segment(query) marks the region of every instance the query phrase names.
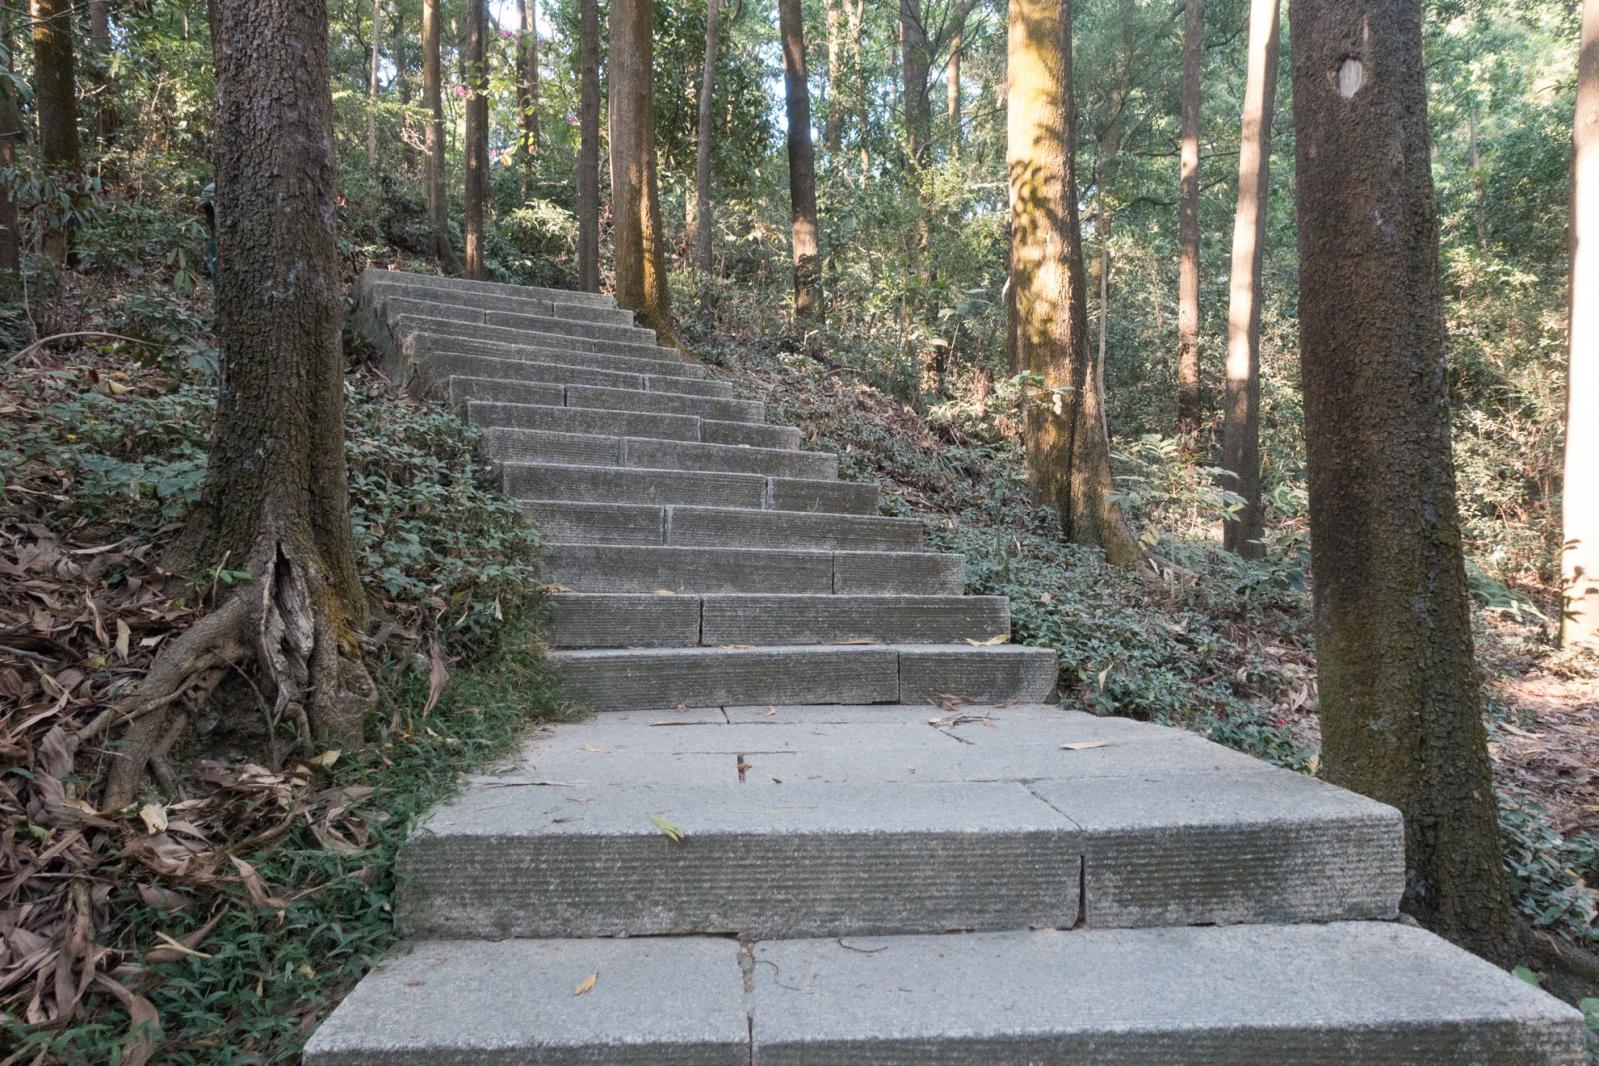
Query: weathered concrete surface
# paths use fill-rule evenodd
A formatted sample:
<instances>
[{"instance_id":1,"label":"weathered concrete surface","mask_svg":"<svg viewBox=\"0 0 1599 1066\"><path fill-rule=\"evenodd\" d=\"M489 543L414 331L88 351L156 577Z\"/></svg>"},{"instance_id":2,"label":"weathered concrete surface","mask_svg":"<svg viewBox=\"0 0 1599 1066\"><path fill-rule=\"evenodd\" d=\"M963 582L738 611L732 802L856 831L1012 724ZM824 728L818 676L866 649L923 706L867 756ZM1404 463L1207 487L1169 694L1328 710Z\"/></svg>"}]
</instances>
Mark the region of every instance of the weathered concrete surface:
<instances>
[{"instance_id":1,"label":"weathered concrete surface","mask_svg":"<svg viewBox=\"0 0 1599 1066\"><path fill-rule=\"evenodd\" d=\"M516 498L657 504L676 503L719 506L760 508L764 500L766 479L758 475L674 470L640 470L628 468L566 465L555 463L507 463L504 468L505 493Z\"/></svg>"},{"instance_id":2,"label":"weathered concrete surface","mask_svg":"<svg viewBox=\"0 0 1599 1066\"><path fill-rule=\"evenodd\" d=\"M557 646L572 648L623 648L697 646L700 642L701 601L697 598L654 594L582 593L560 593L551 598L550 636Z\"/></svg>"},{"instance_id":3,"label":"weathered concrete surface","mask_svg":"<svg viewBox=\"0 0 1599 1066\"><path fill-rule=\"evenodd\" d=\"M899 698L898 653L892 648L856 646L787 646L743 649L711 648L636 650L555 651L548 656L564 683L578 698L596 711L662 706L720 704L751 701L777 703L812 702L890 702Z\"/></svg>"},{"instance_id":4,"label":"weathered concrete surface","mask_svg":"<svg viewBox=\"0 0 1599 1066\"><path fill-rule=\"evenodd\" d=\"M706 369L700 365L636 357L575 352L560 349L491 342L480 338L431 332L408 320L402 320L386 331L386 340L380 337L379 346L390 353L390 361L397 356L420 366L431 360L464 357L495 360L499 363L534 363L546 365L575 366L620 373L633 373L674 381L680 378L705 381Z\"/></svg>"},{"instance_id":5,"label":"weathered concrete surface","mask_svg":"<svg viewBox=\"0 0 1599 1066\"><path fill-rule=\"evenodd\" d=\"M743 643L762 644L844 643L862 641L885 644L962 642L968 639L985 640L996 633L1009 634L1008 601L1002 597L925 596L777 595L709 595L704 598L703 642L707 644Z\"/></svg>"},{"instance_id":6,"label":"weathered concrete surface","mask_svg":"<svg viewBox=\"0 0 1599 1066\"><path fill-rule=\"evenodd\" d=\"M539 382L476 377L451 376L447 382L448 399L452 407L459 411L465 411L470 401L525 405L564 406L565 391L562 385Z\"/></svg>"},{"instance_id":7,"label":"weathered concrete surface","mask_svg":"<svg viewBox=\"0 0 1599 1066\"><path fill-rule=\"evenodd\" d=\"M520 404L506 404L472 401L467 404L470 420L488 430L491 438L501 429L514 429L597 434L616 437L631 436L696 441L700 435L700 421L692 416L669 415Z\"/></svg>"},{"instance_id":8,"label":"weathered concrete surface","mask_svg":"<svg viewBox=\"0 0 1599 1066\"><path fill-rule=\"evenodd\" d=\"M840 551L837 558L834 591L841 594L940 593L958 593L965 590L965 558L961 555L921 553L915 556L907 553L893 559L885 559L877 552Z\"/></svg>"},{"instance_id":9,"label":"weathered concrete surface","mask_svg":"<svg viewBox=\"0 0 1599 1066\"><path fill-rule=\"evenodd\" d=\"M785 477L773 477L770 484L766 506L775 510L818 513L876 514L878 508L879 490L876 484L815 480Z\"/></svg>"},{"instance_id":10,"label":"weathered concrete surface","mask_svg":"<svg viewBox=\"0 0 1599 1066\"><path fill-rule=\"evenodd\" d=\"M304 1055L305 1066L637 1066L749 1066L749 1037L737 943L728 939L680 938L669 940L434 941L421 943L370 973L311 1038ZM573 993L594 975L593 987L579 996Z\"/></svg>"},{"instance_id":11,"label":"weathered concrete surface","mask_svg":"<svg viewBox=\"0 0 1599 1066\"><path fill-rule=\"evenodd\" d=\"M750 423L764 423L764 404L759 401L691 395L658 391L643 391L574 385L568 388L567 406L691 415L715 420Z\"/></svg>"},{"instance_id":12,"label":"weathered concrete surface","mask_svg":"<svg viewBox=\"0 0 1599 1066\"><path fill-rule=\"evenodd\" d=\"M391 330L401 337L417 332L448 337L474 344L493 344L531 351L563 353L563 361L586 354L620 356L652 361L666 365L680 364L680 355L674 350L643 344L629 343L481 324L408 311L390 318Z\"/></svg>"},{"instance_id":13,"label":"weathered concrete surface","mask_svg":"<svg viewBox=\"0 0 1599 1066\"><path fill-rule=\"evenodd\" d=\"M650 935L698 932L840 936L890 930L932 931L1067 925L1076 919L1080 861L1073 826L1017 784L850 786L792 794L732 787L475 787L435 812L404 853L398 914L406 926L424 936ZM663 818L683 834L673 842L654 821Z\"/></svg>"},{"instance_id":14,"label":"weathered concrete surface","mask_svg":"<svg viewBox=\"0 0 1599 1066\"><path fill-rule=\"evenodd\" d=\"M756 947L753 1036L755 1061L764 1066L989 1066L996 1063L1047 1063L1051 1066L1442 1066L1576 1066L1583 1060L1578 1013L1503 972L1429 934L1389 922L1120 931L1022 932L858 940L845 946L829 940L769 942Z\"/></svg>"},{"instance_id":15,"label":"weathered concrete surface","mask_svg":"<svg viewBox=\"0 0 1599 1066\"><path fill-rule=\"evenodd\" d=\"M549 299L555 301L601 308L616 308L614 297L604 294L562 289L556 289L463 279L441 276L369 268L357 279L360 285L379 283L405 284L437 292L462 293L480 293L511 298Z\"/></svg>"},{"instance_id":16,"label":"weathered concrete surface","mask_svg":"<svg viewBox=\"0 0 1599 1066\"><path fill-rule=\"evenodd\" d=\"M700 440L710 443L791 449L799 449L803 438L801 432L794 427L710 419L702 419Z\"/></svg>"},{"instance_id":17,"label":"weathered concrete surface","mask_svg":"<svg viewBox=\"0 0 1599 1066\"><path fill-rule=\"evenodd\" d=\"M883 552L839 553L824 550L723 548L702 546L551 543L543 550L541 571L549 581L573 591L653 592L661 589L681 593L829 593L835 591L840 560L848 556L852 565L868 565L873 561L896 576L899 586L895 591L907 594L958 594L961 590L960 558L928 553Z\"/></svg>"},{"instance_id":18,"label":"weathered concrete surface","mask_svg":"<svg viewBox=\"0 0 1599 1066\"><path fill-rule=\"evenodd\" d=\"M805 479L809 481L837 479L837 457L827 453L719 444L670 442L644 438L627 438L623 453L625 465L643 468L678 469L754 473L776 477Z\"/></svg>"},{"instance_id":19,"label":"weathered concrete surface","mask_svg":"<svg viewBox=\"0 0 1599 1066\"><path fill-rule=\"evenodd\" d=\"M522 313L556 317L566 321L628 326L634 325L634 313L611 306L573 302L553 289L548 296L514 296L460 289L450 291L406 281L399 282L375 277L376 272L369 271L357 280L358 306L368 306L381 313L389 296L425 301L443 305L488 310L507 310Z\"/></svg>"},{"instance_id":20,"label":"weathered concrete surface","mask_svg":"<svg viewBox=\"0 0 1599 1066\"><path fill-rule=\"evenodd\" d=\"M940 702L945 696L954 696L975 703L995 703L1013 700L1035 702L1047 699L1055 687L1058 671L1055 655L1047 650L1015 645L980 647L929 644L903 651L900 660L901 700L905 702Z\"/></svg>"},{"instance_id":21,"label":"weathered concrete surface","mask_svg":"<svg viewBox=\"0 0 1599 1066\"><path fill-rule=\"evenodd\" d=\"M921 524L917 520L866 515L687 508L672 508L666 530L667 543L686 545L721 545L735 543L754 548L793 548L880 551L915 551L920 544Z\"/></svg>"}]
</instances>

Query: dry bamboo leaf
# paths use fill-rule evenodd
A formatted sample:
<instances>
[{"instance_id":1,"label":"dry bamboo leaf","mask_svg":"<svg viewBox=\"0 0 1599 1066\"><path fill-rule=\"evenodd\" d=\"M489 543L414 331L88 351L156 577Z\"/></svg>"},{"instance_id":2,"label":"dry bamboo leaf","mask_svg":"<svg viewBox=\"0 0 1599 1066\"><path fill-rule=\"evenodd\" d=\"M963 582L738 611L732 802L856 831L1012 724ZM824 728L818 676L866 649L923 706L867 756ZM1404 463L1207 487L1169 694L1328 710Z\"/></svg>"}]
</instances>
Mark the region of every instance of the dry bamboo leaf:
<instances>
[{"instance_id":1,"label":"dry bamboo leaf","mask_svg":"<svg viewBox=\"0 0 1599 1066\"><path fill-rule=\"evenodd\" d=\"M1088 741L1065 743L1061 745L1061 749L1066 750L1073 751L1093 749L1106 747L1110 745L1110 741L1100 740Z\"/></svg>"},{"instance_id":2,"label":"dry bamboo leaf","mask_svg":"<svg viewBox=\"0 0 1599 1066\"><path fill-rule=\"evenodd\" d=\"M597 983L598 975L596 971L578 984L574 991L574 996L582 996L593 990Z\"/></svg>"},{"instance_id":3,"label":"dry bamboo leaf","mask_svg":"<svg viewBox=\"0 0 1599 1066\"><path fill-rule=\"evenodd\" d=\"M651 815L651 822L674 843L682 842L686 835L686 831L674 822L662 815Z\"/></svg>"},{"instance_id":4,"label":"dry bamboo leaf","mask_svg":"<svg viewBox=\"0 0 1599 1066\"><path fill-rule=\"evenodd\" d=\"M168 826L168 819L166 810L161 804L147 803L140 808L139 816L145 827L147 833L154 835L164 832Z\"/></svg>"},{"instance_id":5,"label":"dry bamboo leaf","mask_svg":"<svg viewBox=\"0 0 1599 1066\"><path fill-rule=\"evenodd\" d=\"M1005 644L1009 641L1009 635L1002 633L983 640L979 640L972 638L964 638L969 645L981 647L992 646L997 646Z\"/></svg>"}]
</instances>

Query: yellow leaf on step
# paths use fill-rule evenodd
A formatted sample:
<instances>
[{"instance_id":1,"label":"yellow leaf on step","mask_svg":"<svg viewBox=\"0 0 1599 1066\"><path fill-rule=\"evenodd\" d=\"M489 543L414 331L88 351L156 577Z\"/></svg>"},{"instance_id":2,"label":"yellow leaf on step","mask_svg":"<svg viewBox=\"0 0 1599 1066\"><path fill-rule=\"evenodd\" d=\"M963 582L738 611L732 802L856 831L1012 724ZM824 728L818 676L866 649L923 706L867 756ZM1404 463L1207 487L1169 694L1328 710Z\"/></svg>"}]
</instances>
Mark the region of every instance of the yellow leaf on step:
<instances>
[{"instance_id":1,"label":"yellow leaf on step","mask_svg":"<svg viewBox=\"0 0 1599 1066\"><path fill-rule=\"evenodd\" d=\"M1106 747L1110 745L1110 741L1100 740L1089 741L1066 743L1061 745L1061 749L1073 751L1092 749Z\"/></svg>"},{"instance_id":2,"label":"yellow leaf on step","mask_svg":"<svg viewBox=\"0 0 1599 1066\"><path fill-rule=\"evenodd\" d=\"M998 634L985 640L979 640L971 638L965 638L967 643L974 646L996 646L1006 644L1009 640L1009 634Z\"/></svg>"},{"instance_id":3,"label":"yellow leaf on step","mask_svg":"<svg viewBox=\"0 0 1599 1066\"><path fill-rule=\"evenodd\" d=\"M574 996L581 996L593 990L597 983L598 973L595 972L581 982L576 988L574 992Z\"/></svg>"},{"instance_id":4,"label":"yellow leaf on step","mask_svg":"<svg viewBox=\"0 0 1599 1066\"><path fill-rule=\"evenodd\" d=\"M686 835L686 831L671 820L662 815L651 815L651 822L674 843L680 842Z\"/></svg>"}]
</instances>

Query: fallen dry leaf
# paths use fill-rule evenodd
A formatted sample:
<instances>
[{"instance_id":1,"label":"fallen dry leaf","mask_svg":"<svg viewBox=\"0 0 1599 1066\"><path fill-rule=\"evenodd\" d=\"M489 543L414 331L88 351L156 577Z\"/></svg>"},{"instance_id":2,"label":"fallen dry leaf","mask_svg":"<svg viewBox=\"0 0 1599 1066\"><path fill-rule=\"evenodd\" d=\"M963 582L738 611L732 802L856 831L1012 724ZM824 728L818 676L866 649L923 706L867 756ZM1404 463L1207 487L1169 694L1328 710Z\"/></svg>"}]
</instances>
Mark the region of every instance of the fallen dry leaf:
<instances>
[{"instance_id":1,"label":"fallen dry leaf","mask_svg":"<svg viewBox=\"0 0 1599 1066\"><path fill-rule=\"evenodd\" d=\"M597 983L598 975L596 971L578 984L574 992L574 996L582 996L593 990Z\"/></svg>"},{"instance_id":2,"label":"fallen dry leaf","mask_svg":"<svg viewBox=\"0 0 1599 1066\"><path fill-rule=\"evenodd\" d=\"M1110 741L1100 740L1088 741L1065 743L1061 745L1061 749L1073 751L1100 748L1106 747L1110 745Z\"/></svg>"}]
</instances>

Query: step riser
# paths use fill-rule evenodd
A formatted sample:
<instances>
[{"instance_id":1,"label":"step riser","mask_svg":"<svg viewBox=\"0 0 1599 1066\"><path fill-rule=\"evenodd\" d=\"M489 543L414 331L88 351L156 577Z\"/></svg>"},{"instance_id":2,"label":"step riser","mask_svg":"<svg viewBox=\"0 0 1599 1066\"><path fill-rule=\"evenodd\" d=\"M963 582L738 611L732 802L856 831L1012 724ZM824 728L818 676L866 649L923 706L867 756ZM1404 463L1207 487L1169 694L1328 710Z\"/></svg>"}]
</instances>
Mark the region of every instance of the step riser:
<instances>
[{"instance_id":1,"label":"step riser","mask_svg":"<svg viewBox=\"0 0 1599 1066\"><path fill-rule=\"evenodd\" d=\"M868 514L876 510L876 486L848 483L717 472L507 463L504 467L505 491L517 499L650 504L679 504L719 507Z\"/></svg>"},{"instance_id":2,"label":"step riser","mask_svg":"<svg viewBox=\"0 0 1599 1066\"><path fill-rule=\"evenodd\" d=\"M691 415L719 421L760 423L765 421L765 405L759 401L731 399L573 385L567 388L568 406L656 413Z\"/></svg>"},{"instance_id":3,"label":"step riser","mask_svg":"<svg viewBox=\"0 0 1599 1066\"><path fill-rule=\"evenodd\" d=\"M907 595L959 595L965 587L964 560L960 556L940 554L731 549L704 547L654 547L547 543L541 555L540 571L546 581L575 592L653 593L663 589L678 593L798 593L821 594L872 592L889 583L895 592Z\"/></svg>"},{"instance_id":4,"label":"step riser","mask_svg":"<svg viewBox=\"0 0 1599 1066\"><path fill-rule=\"evenodd\" d=\"M631 327L635 324L632 312L612 307L603 307L560 299L525 297L520 298L466 291L438 292L428 287L407 283L394 283L364 273L361 279L359 295L362 300L377 303L390 296L440 305L472 308L483 311L505 311L613 326Z\"/></svg>"},{"instance_id":5,"label":"step riser","mask_svg":"<svg viewBox=\"0 0 1599 1066\"><path fill-rule=\"evenodd\" d=\"M368 278L380 283L413 285L438 294L460 292L497 295L512 298L548 299L606 309L616 309L616 301L612 296L575 290L557 289L464 279L399 271L389 271L370 268L358 279L364 283Z\"/></svg>"},{"instance_id":6,"label":"step riser","mask_svg":"<svg viewBox=\"0 0 1599 1066\"><path fill-rule=\"evenodd\" d=\"M939 646L923 645L915 653L892 647L829 647L737 650L707 649L624 652L565 651L552 653L551 660L569 691L595 711L649 709L654 707L801 704L937 703L951 696L973 703L1039 702L1053 691L1057 673L1052 654L997 653L1004 649L936 650Z\"/></svg>"},{"instance_id":7,"label":"step riser","mask_svg":"<svg viewBox=\"0 0 1599 1066\"><path fill-rule=\"evenodd\" d=\"M639 391L726 398L732 396L732 387L726 383L678 377L638 374L553 364L531 363L516 360L460 359L430 356L431 370L439 370L444 377L460 377L475 383L479 400L503 399L494 393L498 386L515 386L532 383L559 386L580 385ZM453 361L459 364L459 369L450 366ZM521 402L506 398L504 402Z\"/></svg>"},{"instance_id":8,"label":"step riser","mask_svg":"<svg viewBox=\"0 0 1599 1066\"><path fill-rule=\"evenodd\" d=\"M509 463L574 463L654 469L741 473L816 480L837 479L837 458L828 454L663 441L646 438L626 438L531 432L500 433L490 436L489 451L494 458Z\"/></svg>"},{"instance_id":9,"label":"step riser","mask_svg":"<svg viewBox=\"0 0 1599 1066\"><path fill-rule=\"evenodd\" d=\"M532 314L483 309L465 305L414 299L403 293L390 292L377 297L377 311L390 317L409 316L439 319L476 326L501 327L554 336L571 337L593 342L656 347L654 331L628 325L617 325L559 317L548 314Z\"/></svg>"},{"instance_id":10,"label":"step riser","mask_svg":"<svg viewBox=\"0 0 1599 1066\"><path fill-rule=\"evenodd\" d=\"M544 502L526 502L521 507L548 541L567 543L702 546L813 550L895 551L914 552L920 546L921 525L913 520L868 516L835 515L789 512L609 504ZM517 431L490 431L490 448L494 448L497 434Z\"/></svg>"},{"instance_id":11,"label":"step riser","mask_svg":"<svg viewBox=\"0 0 1599 1066\"><path fill-rule=\"evenodd\" d=\"M468 419L493 433L497 429L587 433L607 436L634 437L792 450L797 450L801 440L799 432L791 427L717 421L690 416L585 408L560 408L551 406L473 402L468 405Z\"/></svg>"},{"instance_id":12,"label":"step riser","mask_svg":"<svg viewBox=\"0 0 1599 1066\"><path fill-rule=\"evenodd\" d=\"M402 346L416 367L415 372L431 380L438 380L452 375L529 380L524 374L540 374L538 369L524 371L523 367L559 366L668 380L671 384L684 380L703 381L706 371L702 366L686 363L670 363L656 360L529 349L425 332L405 334ZM658 391L675 391L670 385L661 385Z\"/></svg>"},{"instance_id":13,"label":"step riser","mask_svg":"<svg viewBox=\"0 0 1599 1066\"><path fill-rule=\"evenodd\" d=\"M389 321L399 333L423 332L528 349L552 350L576 354L586 353L621 356L670 362L682 358L673 350L649 344L638 344L490 325L484 325L407 313L388 317Z\"/></svg>"},{"instance_id":14,"label":"step riser","mask_svg":"<svg viewBox=\"0 0 1599 1066\"><path fill-rule=\"evenodd\" d=\"M768 645L844 644L864 641L876 644L931 643L957 644L1009 633L1008 601L998 597L692 596L559 594L553 598L552 631L554 645L567 648L622 648L715 646L735 644Z\"/></svg>"}]
</instances>

